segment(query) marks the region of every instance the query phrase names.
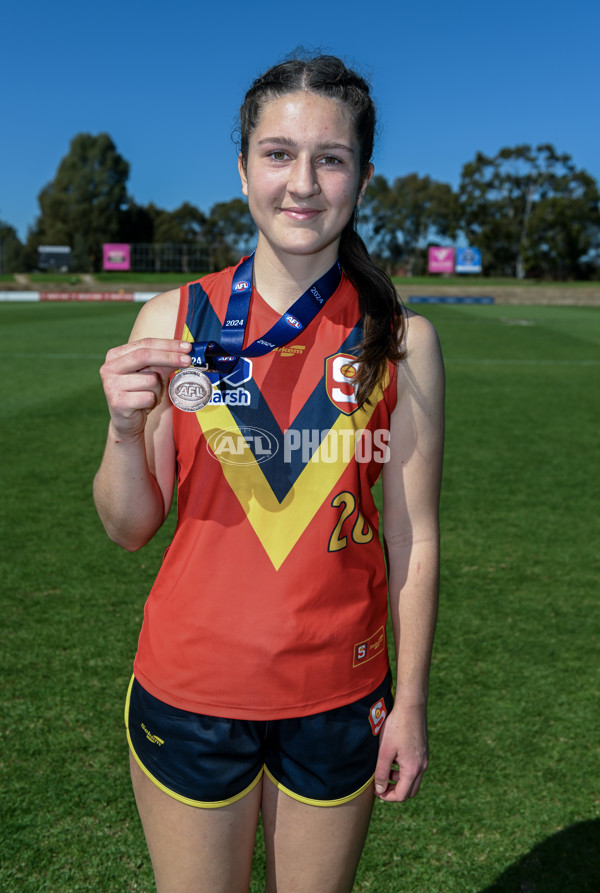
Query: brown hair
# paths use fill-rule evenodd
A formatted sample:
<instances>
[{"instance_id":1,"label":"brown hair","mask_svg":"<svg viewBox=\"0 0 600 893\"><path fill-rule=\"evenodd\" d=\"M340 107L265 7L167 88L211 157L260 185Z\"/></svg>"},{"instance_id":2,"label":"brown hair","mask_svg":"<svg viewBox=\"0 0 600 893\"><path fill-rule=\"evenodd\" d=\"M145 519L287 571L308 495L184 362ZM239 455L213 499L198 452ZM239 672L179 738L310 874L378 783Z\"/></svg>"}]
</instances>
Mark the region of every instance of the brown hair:
<instances>
[{"instance_id":1,"label":"brown hair","mask_svg":"<svg viewBox=\"0 0 600 893\"><path fill-rule=\"evenodd\" d=\"M360 148L359 166L361 182L366 178L371 160L375 136L376 114L368 83L335 56L321 55L307 58L294 58L274 66L253 82L240 109L240 153L243 167L247 164L249 138L257 125L264 105L272 99L294 92L309 91L341 102L352 118ZM357 289L363 326L363 338L360 348L357 382L357 400L360 405L366 402L376 385L383 382L389 361L397 362L404 357L405 316L394 286L388 275L374 264L364 243L357 231L357 207L341 233L339 259L343 272Z\"/></svg>"}]
</instances>

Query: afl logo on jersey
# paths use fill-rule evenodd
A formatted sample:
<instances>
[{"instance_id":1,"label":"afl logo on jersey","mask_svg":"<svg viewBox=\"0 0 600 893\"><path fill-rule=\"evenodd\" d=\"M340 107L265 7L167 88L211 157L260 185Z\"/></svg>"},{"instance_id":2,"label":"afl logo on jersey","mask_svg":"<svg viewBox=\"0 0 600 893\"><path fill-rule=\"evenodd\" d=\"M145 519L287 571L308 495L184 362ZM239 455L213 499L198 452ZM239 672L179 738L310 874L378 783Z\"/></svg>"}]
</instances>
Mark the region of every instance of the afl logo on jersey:
<instances>
[{"instance_id":1,"label":"afl logo on jersey","mask_svg":"<svg viewBox=\"0 0 600 893\"><path fill-rule=\"evenodd\" d=\"M287 314L285 318L288 324L292 327L299 330L303 328L302 323L291 314Z\"/></svg>"},{"instance_id":2,"label":"afl logo on jersey","mask_svg":"<svg viewBox=\"0 0 600 893\"><path fill-rule=\"evenodd\" d=\"M250 288L250 282L245 280L241 280L233 285L233 290L237 292L242 292Z\"/></svg>"},{"instance_id":3,"label":"afl logo on jersey","mask_svg":"<svg viewBox=\"0 0 600 893\"><path fill-rule=\"evenodd\" d=\"M330 399L343 413L350 415L359 407L356 398L356 378L358 371L358 365L357 358L350 354L340 353L326 359L325 364L325 377L327 392Z\"/></svg>"}]
</instances>

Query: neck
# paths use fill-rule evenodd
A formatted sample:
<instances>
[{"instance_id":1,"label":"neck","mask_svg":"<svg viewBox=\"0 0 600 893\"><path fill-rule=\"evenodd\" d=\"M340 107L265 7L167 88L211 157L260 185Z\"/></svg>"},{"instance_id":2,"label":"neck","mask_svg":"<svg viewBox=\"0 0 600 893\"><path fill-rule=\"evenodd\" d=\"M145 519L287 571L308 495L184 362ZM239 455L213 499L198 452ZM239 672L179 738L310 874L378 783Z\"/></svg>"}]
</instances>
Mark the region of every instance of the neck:
<instances>
[{"instance_id":1,"label":"neck","mask_svg":"<svg viewBox=\"0 0 600 893\"><path fill-rule=\"evenodd\" d=\"M317 255L286 255L284 260L267 245L261 244L260 235L254 261L254 285L264 301L281 315L290 308L305 290L330 269L337 259L337 244L331 246L331 250L322 252Z\"/></svg>"}]
</instances>

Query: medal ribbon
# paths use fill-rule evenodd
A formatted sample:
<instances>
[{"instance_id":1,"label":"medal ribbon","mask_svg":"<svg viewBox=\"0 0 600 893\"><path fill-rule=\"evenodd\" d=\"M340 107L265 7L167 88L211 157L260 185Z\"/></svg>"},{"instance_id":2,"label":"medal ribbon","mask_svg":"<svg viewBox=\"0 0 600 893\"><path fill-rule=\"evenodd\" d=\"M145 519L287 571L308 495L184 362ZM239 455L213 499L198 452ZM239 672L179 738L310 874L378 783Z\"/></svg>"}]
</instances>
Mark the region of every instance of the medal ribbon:
<instances>
[{"instance_id":1,"label":"medal ribbon","mask_svg":"<svg viewBox=\"0 0 600 893\"><path fill-rule=\"evenodd\" d=\"M264 336L243 348L244 336L249 314L252 290L252 280L254 253L240 263L234 273L230 296L220 342L193 342L191 354L192 365L209 366L209 370L229 375L241 357L255 357L262 356L292 340L307 327L337 288L341 279L341 269L338 261L321 277L310 286L280 318Z\"/></svg>"}]
</instances>

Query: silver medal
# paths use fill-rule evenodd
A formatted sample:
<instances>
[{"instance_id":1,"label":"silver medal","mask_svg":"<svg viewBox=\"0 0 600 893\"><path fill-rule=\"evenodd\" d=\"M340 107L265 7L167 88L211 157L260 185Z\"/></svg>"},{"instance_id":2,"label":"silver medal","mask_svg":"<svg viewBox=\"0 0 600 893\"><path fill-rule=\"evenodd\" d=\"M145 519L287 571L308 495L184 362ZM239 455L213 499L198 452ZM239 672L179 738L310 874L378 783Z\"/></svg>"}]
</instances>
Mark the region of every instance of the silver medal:
<instances>
[{"instance_id":1,"label":"silver medal","mask_svg":"<svg viewBox=\"0 0 600 893\"><path fill-rule=\"evenodd\" d=\"M169 384L169 396L173 405L185 412L197 412L208 404L212 395L212 383L205 373L196 367L190 367L184 370L179 370L172 378Z\"/></svg>"}]
</instances>

